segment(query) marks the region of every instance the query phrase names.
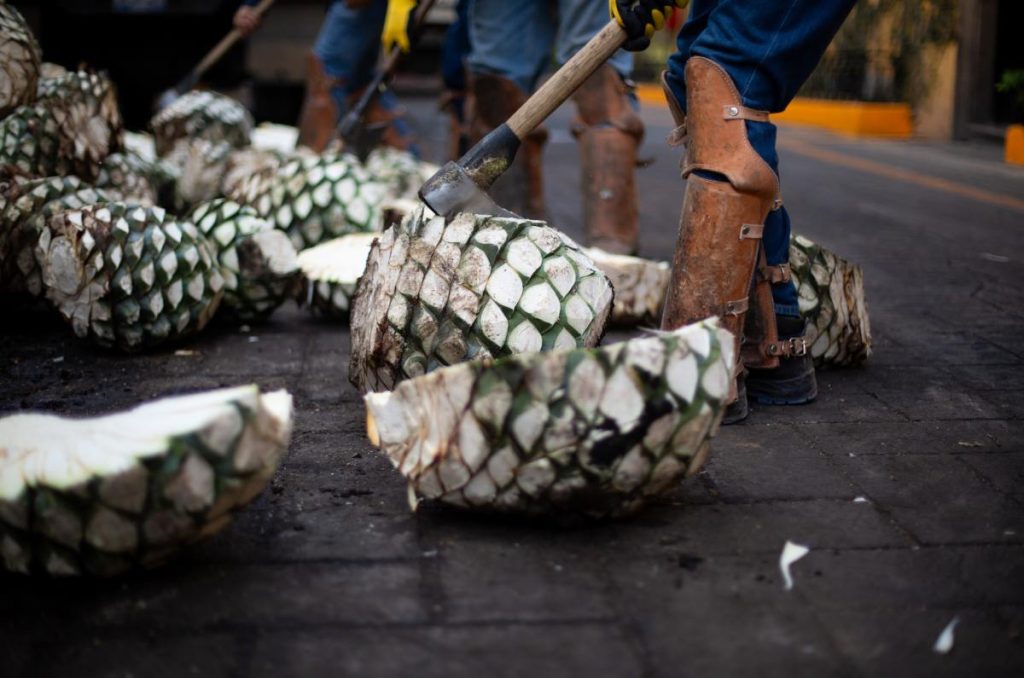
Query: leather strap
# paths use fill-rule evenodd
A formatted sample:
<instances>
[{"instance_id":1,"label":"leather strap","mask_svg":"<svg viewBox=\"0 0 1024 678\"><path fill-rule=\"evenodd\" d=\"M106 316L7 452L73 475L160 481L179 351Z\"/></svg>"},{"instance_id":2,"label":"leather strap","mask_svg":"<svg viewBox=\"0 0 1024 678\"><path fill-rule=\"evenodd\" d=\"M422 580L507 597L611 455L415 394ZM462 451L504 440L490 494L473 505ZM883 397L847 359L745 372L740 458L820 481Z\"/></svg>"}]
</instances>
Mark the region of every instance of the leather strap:
<instances>
[{"instance_id":1,"label":"leather strap","mask_svg":"<svg viewBox=\"0 0 1024 678\"><path fill-rule=\"evenodd\" d=\"M667 144L671 147L677 147L686 144L688 136L686 124L684 123L675 128L666 138Z\"/></svg>"},{"instance_id":2,"label":"leather strap","mask_svg":"<svg viewBox=\"0 0 1024 678\"><path fill-rule=\"evenodd\" d=\"M751 239L763 239L764 224L743 224L740 229L739 236L740 240Z\"/></svg>"},{"instance_id":3,"label":"leather strap","mask_svg":"<svg viewBox=\"0 0 1024 678\"><path fill-rule=\"evenodd\" d=\"M745 298L726 302L724 307L726 315L740 316L748 311L749 307L749 298Z\"/></svg>"},{"instance_id":4,"label":"leather strap","mask_svg":"<svg viewBox=\"0 0 1024 678\"><path fill-rule=\"evenodd\" d=\"M758 122L770 122L770 117L768 111L761 111L744 106L740 104L728 104L723 106L723 118L727 120L746 120Z\"/></svg>"},{"instance_id":5,"label":"leather strap","mask_svg":"<svg viewBox=\"0 0 1024 678\"><path fill-rule=\"evenodd\" d=\"M803 356L807 354L808 348L804 337L793 337L795 338L781 339L775 342L762 342L761 347L762 353L765 355L778 358L786 358Z\"/></svg>"},{"instance_id":6,"label":"leather strap","mask_svg":"<svg viewBox=\"0 0 1024 678\"><path fill-rule=\"evenodd\" d=\"M786 263L775 265L764 265L759 267L758 271L761 278L773 284L787 283L791 281L792 277L790 264Z\"/></svg>"}]
</instances>

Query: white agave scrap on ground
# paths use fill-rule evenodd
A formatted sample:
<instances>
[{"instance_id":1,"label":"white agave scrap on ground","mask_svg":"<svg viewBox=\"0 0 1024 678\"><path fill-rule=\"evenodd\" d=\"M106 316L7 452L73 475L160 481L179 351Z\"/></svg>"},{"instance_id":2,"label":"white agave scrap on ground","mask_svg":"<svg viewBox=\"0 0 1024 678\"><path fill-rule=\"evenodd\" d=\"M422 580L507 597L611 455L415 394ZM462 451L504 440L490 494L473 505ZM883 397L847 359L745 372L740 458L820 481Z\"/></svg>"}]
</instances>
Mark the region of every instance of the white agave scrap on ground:
<instances>
[{"instance_id":1,"label":"white agave scrap on ground","mask_svg":"<svg viewBox=\"0 0 1024 678\"><path fill-rule=\"evenodd\" d=\"M554 349L595 346L602 337L612 304L612 290L608 281L573 241L539 221L460 214L450 221L418 210L380 236L372 247L354 299L351 323L352 346L349 379L361 391L393 388L398 381L458 362Z\"/></svg>"},{"instance_id":2,"label":"white agave scrap on ground","mask_svg":"<svg viewBox=\"0 0 1024 678\"><path fill-rule=\"evenodd\" d=\"M0 557L6 570L23 573L116 575L135 567L158 566L187 544L212 535L227 525L233 513L256 497L266 486L289 445L292 422L292 398L285 390L262 395L255 385L157 400L117 414L87 419L68 419L49 414L19 414L0 419Z\"/></svg>"},{"instance_id":3,"label":"white agave scrap on ground","mask_svg":"<svg viewBox=\"0 0 1024 678\"><path fill-rule=\"evenodd\" d=\"M713 319L673 331L593 349L557 349L487 361L470 361L401 382L393 391L366 394L368 436L409 482L410 495L460 507L526 514L613 516L631 513L699 468L710 452L710 440L717 432L730 390L733 340Z\"/></svg>"}]
</instances>

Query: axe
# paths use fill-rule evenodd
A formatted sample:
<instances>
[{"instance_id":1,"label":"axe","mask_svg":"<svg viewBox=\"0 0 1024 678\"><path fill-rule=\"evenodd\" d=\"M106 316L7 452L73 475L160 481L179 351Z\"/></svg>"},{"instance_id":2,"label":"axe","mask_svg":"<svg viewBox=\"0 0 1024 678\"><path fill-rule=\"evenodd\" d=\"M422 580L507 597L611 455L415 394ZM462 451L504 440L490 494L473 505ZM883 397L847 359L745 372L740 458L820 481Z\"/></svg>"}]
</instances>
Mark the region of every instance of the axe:
<instances>
[{"instance_id":1,"label":"axe","mask_svg":"<svg viewBox=\"0 0 1024 678\"><path fill-rule=\"evenodd\" d=\"M585 81L625 43L628 34L616 21L611 21L568 61L503 124L488 134L456 162L447 163L419 189L419 198L438 214L450 218L460 212L516 217L513 213L499 206L487 193L491 186L511 165L523 139L580 87Z\"/></svg>"},{"instance_id":2,"label":"axe","mask_svg":"<svg viewBox=\"0 0 1024 678\"><path fill-rule=\"evenodd\" d=\"M242 32L235 27L213 48L206 55L198 65L173 87L165 91L157 99L157 110L161 110L171 104L179 97L195 87L202 75L221 59L243 36ZM262 0L253 10L257 16L261 16L274 4L275 0Z\"/></svg>"},{"instance_id":3,"label":"axe","mask_svg":"<svg viewBox=\"0 0 1024 678\"><path fill-rule=\"evenodd\" d=\"M371 151L375 148L389 123L367 124L363 119L370 105L382 91L384 82L391 76L402 54L401 48L395 45L382 63L375 76L365 88L359 100L345 115L338 126L338 133L344 144L343 148L353 153L364 162ZM435 0L421 0L418 5L411 19L408 30L410 42L416 42L422 30L426 16L434 4Z\"/></svg>"}]
</instances>

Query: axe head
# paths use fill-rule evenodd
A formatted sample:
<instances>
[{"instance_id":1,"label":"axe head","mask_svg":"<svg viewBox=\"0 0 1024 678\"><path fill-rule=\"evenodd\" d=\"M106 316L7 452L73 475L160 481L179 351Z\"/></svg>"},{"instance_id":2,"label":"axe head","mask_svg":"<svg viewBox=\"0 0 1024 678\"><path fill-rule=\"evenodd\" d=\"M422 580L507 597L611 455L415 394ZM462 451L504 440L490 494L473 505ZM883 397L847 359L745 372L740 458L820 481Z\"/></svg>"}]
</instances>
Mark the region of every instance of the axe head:
<instances>
[{"instance_id":1,"label":"axe head","mask_svg":"<svg viewBox=\"0 0 1024 678\"><path fill-rule=\"evenodd\" d=\"M472 176L457 162L449 162L420 187L419 198L437 213L449 219L459 213L467 213L514 218L520 218L516 214L499 206L474 180Z\"/></svg>"}]
</instances>

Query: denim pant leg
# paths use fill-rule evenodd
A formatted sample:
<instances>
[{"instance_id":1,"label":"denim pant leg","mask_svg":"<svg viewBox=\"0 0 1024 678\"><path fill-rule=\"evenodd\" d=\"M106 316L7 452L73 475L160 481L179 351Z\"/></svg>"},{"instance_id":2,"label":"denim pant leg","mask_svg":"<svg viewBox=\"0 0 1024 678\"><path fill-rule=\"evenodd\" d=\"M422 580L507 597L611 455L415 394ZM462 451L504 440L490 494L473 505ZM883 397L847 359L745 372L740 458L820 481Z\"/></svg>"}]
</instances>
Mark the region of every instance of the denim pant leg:
<instances>
[{"instance_id":1,"label":"denim pant leg","mask_svg":"<svg viewBox=\"0 0 1024 678\"><path fill-rule=\"evenodd\" d=\"M343 0L334 0L329 9L314 47L314 52L323 64L326 73L340 82L331 91L340 112L345 110L347 97L365 86L372 79L380 50L380 39L387 8L387 0L374 0L367 8L358 10L348 7Z\"/></svg>"},{"instance_id":2,"label":"denim pant leg","mask_svg":"<svg viewBox=\"0 0 1024 678\"><path fill-rule=\"evenodd\" d=\"M471 0L469 12L470 53L468 63L470 72L502 76L512 81L525 92L531 92L548 64L555 33L554 9L547 0Z\"/></svg>"},{"instance_id":3,"label":"denim pant leg","mask_svg":"<svg viewBox=\"0 0 1024 678\"><path fill-rule=\"evenodd\" d=\"M678 51L668 60L669 84L677 98L685 106L685 63L690 56L704 56L724 67L740 91L744 105L760 110L779 112L785 109L816 66L828 45L857 0L766 0L752 3L746 0L693 0L689 18L678 38ZM784 207L769 214L765 222L764 243L767 262L773 265L788 261L788 244L791 228L789 214ZM780 170L776 148L776 128L772 124L747 121L747 129L752 145L777 174ZM796 287L790 283L773 285L777 313L781 315L798 315Z\"/></svg>"},{"instance_id":4,"label":"denim pant leg","mask_svg":"<svg viewBox=\"0 0 1024 678\"><path fill-rule=\"evenodd\" d=\"M441 68L443 81L447 89L461 91L466 89L465 61L470 51L469 28L469 8L470 0L459 0L456 10L457 14L456 21L451 24L447 30L443 47Z\"/></svg>"},{"instance_id":5,"label":"denim pant leg","mask_svg":"<svg viewBox=\"0 0 1024 678\"><path fill-rule=\"evenodd\" d=\"M586 43L605 27L610 20L607 3L591 0L559 0L558 5L559 26L555 44L555 58L559 64L563 64L579 51ZM622 77L627 79L631 76L633 68L633 55L626 51L619 49L608 62Z\"/></svg>"}]
</instances>

